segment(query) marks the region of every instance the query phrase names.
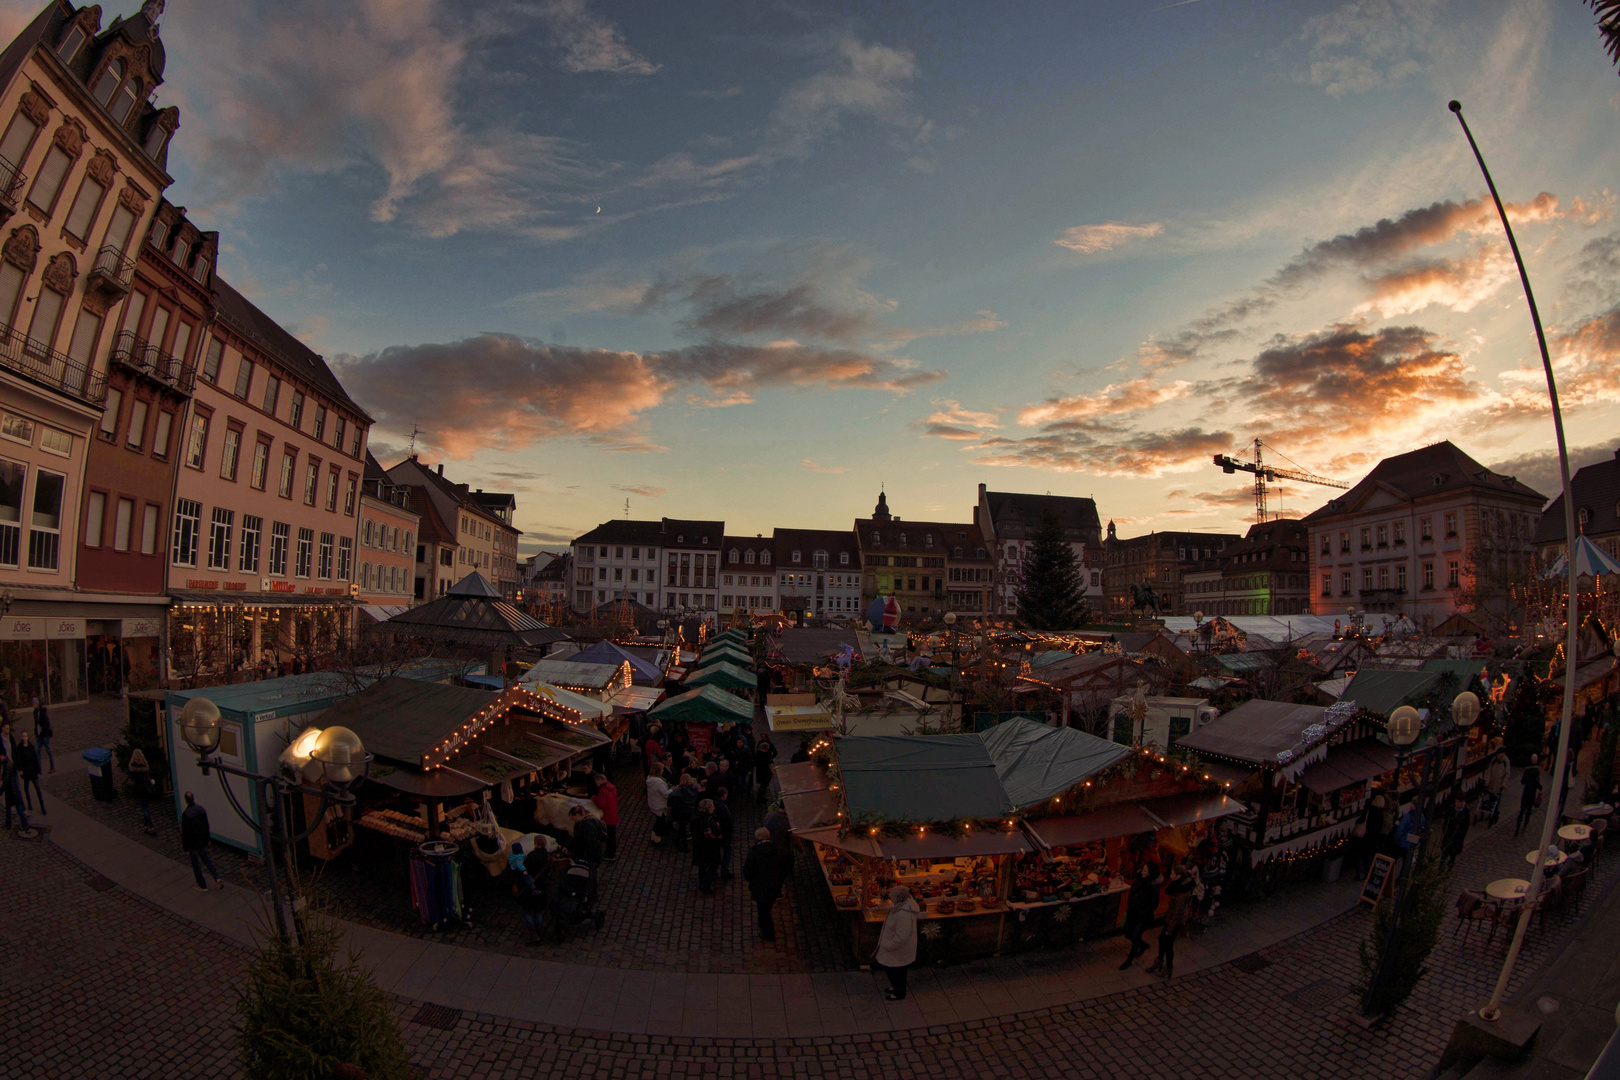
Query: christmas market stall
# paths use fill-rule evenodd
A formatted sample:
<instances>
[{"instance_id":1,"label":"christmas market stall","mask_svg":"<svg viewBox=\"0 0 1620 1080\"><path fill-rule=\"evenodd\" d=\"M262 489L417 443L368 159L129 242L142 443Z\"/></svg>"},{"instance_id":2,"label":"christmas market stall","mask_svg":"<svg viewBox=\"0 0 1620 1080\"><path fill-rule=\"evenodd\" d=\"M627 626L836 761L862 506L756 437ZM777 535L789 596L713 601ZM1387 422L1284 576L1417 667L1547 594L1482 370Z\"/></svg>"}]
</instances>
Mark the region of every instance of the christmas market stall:
<instances>
[{"instance_id":1,"label":"christmas market stall","mask_svg":"<svg viewBox=\"0 0 1620 1080\"><path fill-rule=\"evenodd\" d=\"M1330 878L1378 778L1390 779L1397 764L1393 748L1377 737L1385 725L1350 701L1326 708L1254 698L1180 739L1177 748L1197 754L1199 773L1221 783L1244 807L1223 826L1237 848L1227 891L1258 892L1297 877L1326 870Z\"/></svg>"},{"instance_id":2,"label":"christmas market stall","mask_svg":"<svg viewBox=\"0 0 1620 1080\"><path fill-rule=\"evenodd\" d=\"M589 697L604 701L632 683L632 669L628 661L606 662L601 663L581 661L573 656L563 660L543 659L535 662L524 675L523 682L541 681Z\"/></svg>"},{"instance_id":3,"label":"christmas market stall","mask_svg":"<svg viewBox=\"0 0 1620 1080\"><path fill-rule=\"evenodd\" d=\"M752 695L758 687L754 673L731 662L722 660L711 664L702 665L695 673L689 674L683 685L688 689L710 686L740 695Z\"/></svg>"},{"instance_id":4,"label":"christmas market stall","mask_svg":"<svg viewBox=\"0 0 1620 1080\"><path fill-rule=\"evenodd\" d=\"M1482 699L1487 695L1485 684L1478 678L1484 671L1484 662L1428 659L1423 670L1364 668L1349 682L1339 701L1353 705L1379 722L1381 728L1396 709L1406 704L1418 709L1423 723L1429 722L1431 708L1445 709L1460 690L1473 689ZM1472 793L1482 784L1491 746L1490 730L1486 724L1470 727L1467 740L1459 746L1454 759L1448 760L1442 773L1443 782L1450 785L1453 772L1466 792ZM1403 808L1415 795L1420 779L1419 759L1415 758L1390 781L1398 791Z\"/></svg>"},{"instance_id":5,"label":"christmas market stall","mask_svg":"<svg viewBox=\"0 0 1620 1080\"><path fill-rule=\"evenodd\" d=\"M665 700L647 712L647 718L668 726L675 723L683 724L693 750L704 754L715 744L718 731L723 725L752 724L753 706L735 695L712 686L703 686Z\"/></svg>"},{"instance_id":6,"label":"christmas market stall","mask_svg":"<svg viewBox=\"0 0 1620 1080\"><path fill-rule=\"evenodd\" d=\"M1119 745L1071 728L1057 728L1016 718L981 734L1010 800L1016 805L1034 851L1017 859L1004 948L1042 948L1110 934L1123 923L1125 897L1132 877L1145 862L1165 868L1200 851L1214 835L1215 821L1241 811L1242 805L1224 794L1224 782L1214 780L1188 761L1169 757L1157 749Z\"/></svg>"},{"instance_id":7,"label":"christmas market stall","mask_svg":"<svg viewBox=\"0 0 1620 1080\"><path fill-rule=\"evenodd\" d=\"M632 683L637 686L658 687L663 685L665 667L653 659L661 656L667 664L669 654L661 650L653 652L653 657L641 655L649 650L630 651L609 639L604 639L584 649L559 659L565 659L573 662L617 665L621 663L629 664Z\"/></svg>"},{"instance_id":8,"label":"christmas market stall","mask_svg":"<svg viewBox=\"0 0 1620 1080\"><path fill-rule=\"evenodd\" d=\"M1014 857L1030 851L983 742L972 734L849 737L830 740L828 765L816 767L818 788L783 796L794 835L811 846L838 909L844 914L850 949L863 963L871 956L890 906L889 889L896 884L907 886L921 909L920 960L930 963L1000 952Z\"/></svg>"},{"instance_id":9,"label":"christmas market stall","mask_svg":"<svg viewBox=\"0 0 1620 1080\"><path fill-rule=\"evenodd\" d=\"M751 669L754 663L752 655L742 647L728 643L706 646L699 655L698 659L691 667L691 671L698 671L718 663L728 663L741 669Z\"/></svg>"}]
</instances>

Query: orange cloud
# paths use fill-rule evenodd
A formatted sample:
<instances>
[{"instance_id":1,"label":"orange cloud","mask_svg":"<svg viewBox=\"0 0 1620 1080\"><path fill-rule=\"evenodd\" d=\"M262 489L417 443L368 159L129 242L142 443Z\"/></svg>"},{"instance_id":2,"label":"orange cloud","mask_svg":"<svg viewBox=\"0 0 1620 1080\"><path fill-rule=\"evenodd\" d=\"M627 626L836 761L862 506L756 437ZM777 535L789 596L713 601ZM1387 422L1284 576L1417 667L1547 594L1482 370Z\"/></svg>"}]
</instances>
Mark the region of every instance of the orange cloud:
<instances>
[{"instance_id":1,"label":"orange cloud","mask_svg":"<svg viewBox=\"0 0 1620 1080\"><path fill-rule=\"evenodd\" d=\"M1192 384L1184 380L1162 385L1152 378L1144 377L1122 383L1112 384L1095 393L1049 398L1040 404L1028 406L1018 414L1018 423L1027 426L1061 420L1080 420L1103 416L1137 412L1184 397Z\"/></svg>"}]
</instances>

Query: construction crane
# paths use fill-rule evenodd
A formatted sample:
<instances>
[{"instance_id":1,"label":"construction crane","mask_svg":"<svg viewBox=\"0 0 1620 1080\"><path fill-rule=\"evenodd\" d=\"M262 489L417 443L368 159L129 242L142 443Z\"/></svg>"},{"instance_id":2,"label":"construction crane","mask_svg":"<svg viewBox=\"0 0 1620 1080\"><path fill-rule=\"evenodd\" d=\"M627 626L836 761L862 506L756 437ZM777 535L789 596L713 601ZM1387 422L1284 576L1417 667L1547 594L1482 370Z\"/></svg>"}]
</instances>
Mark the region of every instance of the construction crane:
<instances>
[{"instance_id":1,"label":"construction crane","mask_svg":"<svg viewBox=\"0 0 1620 1080\"><path fill-rule=\"evenodd\" d=\"M1255 479L1256 522L1263 523L1267 520L1266 495L1267 481L1290 480L1342 489L1351 487L1348 483L1294 469L1280 468L1264 464L1262 454L1263 442L1257 437L1253 444L1254 459L1252 463L1221 454L1214 455L1213 462L1229 475L1239 470L1254 473Z\"/></svg>"}]
</instances>

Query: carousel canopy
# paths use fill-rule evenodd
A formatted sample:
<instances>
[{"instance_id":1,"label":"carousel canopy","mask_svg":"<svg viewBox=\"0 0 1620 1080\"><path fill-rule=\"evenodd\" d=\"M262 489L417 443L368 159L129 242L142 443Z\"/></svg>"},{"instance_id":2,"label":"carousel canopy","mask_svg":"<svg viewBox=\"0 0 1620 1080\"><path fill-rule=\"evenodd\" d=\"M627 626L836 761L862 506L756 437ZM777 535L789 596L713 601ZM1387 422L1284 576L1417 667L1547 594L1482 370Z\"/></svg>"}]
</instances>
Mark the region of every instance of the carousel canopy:
<instances>
[{"instance_id":1,"label":"carousel canopy","mask_svg":"<svg viewBox=\"0 0 1620 1080\"><path fill-rule=\"evenodd\" d=\"M866 819L915 822L1002 818L1016 809L1000 782L995 765L984 742L975 734L847 737L836 739L837 756L852 822L859 823Z\"/></svg>"},{"instance_id":2,"label":"carousel canopy","mask_svg":"<svg viewBox=\"0 0 1620 1080\"><path fill-rule=\"evenodd\" d=\"M757 681L753 673L743 669L729 662L721 661L703 667L685 680L685 686L690 687L714 686L726 690L751 691L757 689Z\"/></svg>"},{"instance_id":3,"label":"carousel canopy","mask_svg":"<svg viewBox=\"0 0 1620 1080\"><path fill-rule=\"evenodd\" d=\"M693 722L738 723L752 722L753 705L715 686L704 686L665 700L648 712L648 717L663 722Z\"/></svg>"},{"instance_id":4,"label":"carousel canopy","mask_svg":"<svg viewBox=\"0 0 1620 1080\"><path fill-rule=\"evenodd\" d=\"M630 663L633 683L641 685L656 686L663 682L663 672L654 662L623 648L611 640L604 639L564 659L578 663L603 663L615 666L624 662Z\"/></svg>"},{"instance_id":5,"label":"carousel canopy","mask_svg":"<svg viewBox=\"0 0 1620 1080\"><path fill-rule=\"evenodd\" d=\"M1091 735L1074 728L1055 728L1026 718L1016 718L995 726L979 735L990 755L1003 788L1015 807L1028 807L1062 793L1129 754L1129 748Z\"/></svg>"},{"instance_id":6,"label":"carousel canopy","mask_svg":"<svg viewBox=\"0 0 1620 1080\"><path fill-rule=\"evenodd\" d=\"M1586 535L1580 534L1573 545L1573 564L1576 578L1620 574L1620 561L1606 552ZM1566 554L1558 557L1542 574L1543 580L1569 577L1570 557Z\"/></svg>"},{"instance_id":7,"label":"carousel canopy","mask_svg":"<svg viewBox=\"0 0 1620 1080\"><path fill-rule=\"evenodd\" d=\"M484 647L517 647L539 645L567 639L567 635L532 618L507 602L480 572L475 571L448 589L445 595L369 627L368 632L428 640L439 640Z\"/></svg>"}]
</instances>

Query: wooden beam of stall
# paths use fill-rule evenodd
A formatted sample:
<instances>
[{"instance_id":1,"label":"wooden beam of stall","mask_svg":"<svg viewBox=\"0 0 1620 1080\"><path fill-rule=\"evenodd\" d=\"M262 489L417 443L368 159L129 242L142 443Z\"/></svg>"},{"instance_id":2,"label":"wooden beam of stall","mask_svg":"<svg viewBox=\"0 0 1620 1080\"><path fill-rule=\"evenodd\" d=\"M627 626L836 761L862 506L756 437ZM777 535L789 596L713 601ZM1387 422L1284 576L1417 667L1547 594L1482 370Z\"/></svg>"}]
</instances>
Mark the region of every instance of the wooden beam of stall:
<instances>
[{"instance_id":1,"label":"wooden beam of stall","mask_svg":"<svg viewBox=\"0 0 1620 1080\"><path fill-rule=\"evenodd\" d=\"M479 746L482 752L499 760L524 766L528 772L537 772L539 767L533 762L489 746Z\"/></svg>"}]
</instances>

